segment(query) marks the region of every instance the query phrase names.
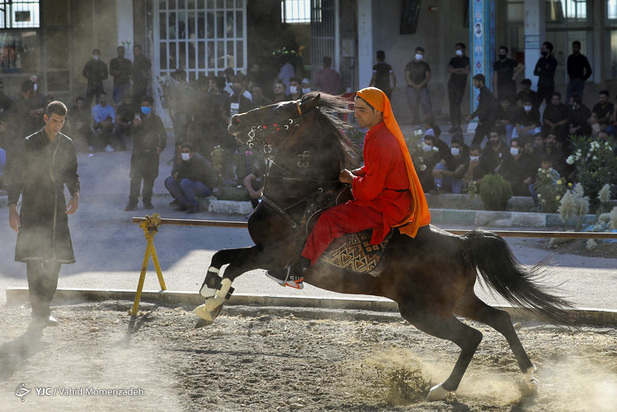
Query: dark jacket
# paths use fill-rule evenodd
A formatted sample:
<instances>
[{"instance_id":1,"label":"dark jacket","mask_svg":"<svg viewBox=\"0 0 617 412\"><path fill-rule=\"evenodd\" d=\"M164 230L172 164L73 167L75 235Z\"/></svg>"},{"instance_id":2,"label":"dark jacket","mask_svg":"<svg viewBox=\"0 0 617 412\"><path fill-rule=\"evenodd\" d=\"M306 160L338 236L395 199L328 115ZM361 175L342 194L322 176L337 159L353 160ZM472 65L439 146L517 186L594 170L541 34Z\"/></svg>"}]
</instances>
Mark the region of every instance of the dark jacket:
<instances>
[{"instance_id":1,"label":"dark jacket","mask_svg":"<svg viewBox=\"0 0 617 412\"><path fill-rule=\"evenodd\" d=\"M108 78L108 70L107 65L103 62L99 60L90 59L85 65L83 69L82 74L88 81L90 83L96 84L100 83Z\"/></svg>"},{"instance_id":2,"label":"dark jacket","mask_svg":"<svg viewBox=\"0 0 617 412\"><path fill-rule=\"evenodd\" d=\"M14 260L24 262L35 260L54 260L60 263L71 263L75 261L69 229L64 192L64 184L68 188L70 195L80 191L79 176L77 172L77 159L72 140L60 132L54 142L50 141L43 129L23 139L11 161L8 197L8 204L16 204L22 195L22 203L20 213L21 226L17 241Z\"/></svg>"},{"instance_id":3,"label":"dark jacket","mask_svg":"<svg viewBox=\"0 0 617 412\"><path fill-rule=\"evenodd\" d=\"M489 125L494 124L498 108L500 107L498 104L497 100L489 89L485 86L480 88L479 101L477 109L471 114L472 119L477 116L480 122L485 125Z\"/></svg>"},{"instance_id":4,"label":"dark jacket","mask_svg":"<svg viewBox=\"0 0 617 412\"><path fill-rule=\"evenodd\" d=\"M172 171L172 175L176 172L178 172L178 180L187 179L196 182L200 182L209 188L213 188L211 166L210 161L196 151L188 161L181 161L175 164Z\"/></svg>"}]
</instances>

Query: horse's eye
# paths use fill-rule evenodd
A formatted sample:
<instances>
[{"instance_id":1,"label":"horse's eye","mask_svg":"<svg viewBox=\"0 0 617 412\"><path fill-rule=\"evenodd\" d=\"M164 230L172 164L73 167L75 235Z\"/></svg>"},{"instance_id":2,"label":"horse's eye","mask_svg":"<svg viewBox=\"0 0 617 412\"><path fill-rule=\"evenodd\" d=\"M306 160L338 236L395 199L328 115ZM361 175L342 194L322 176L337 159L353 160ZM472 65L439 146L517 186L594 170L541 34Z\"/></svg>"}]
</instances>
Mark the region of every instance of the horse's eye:
<instances>
[{"instance_id":1,"label":"horse's eye","mask_svg":"<svg viewBox=\"0 0 617 412\"><path fill-rule=\"evenodd\" d=\"M236 124L239 124L240 122L240 118L236 116L235 115L232 119L232 122Z\"/></svg>"}]
</instances>

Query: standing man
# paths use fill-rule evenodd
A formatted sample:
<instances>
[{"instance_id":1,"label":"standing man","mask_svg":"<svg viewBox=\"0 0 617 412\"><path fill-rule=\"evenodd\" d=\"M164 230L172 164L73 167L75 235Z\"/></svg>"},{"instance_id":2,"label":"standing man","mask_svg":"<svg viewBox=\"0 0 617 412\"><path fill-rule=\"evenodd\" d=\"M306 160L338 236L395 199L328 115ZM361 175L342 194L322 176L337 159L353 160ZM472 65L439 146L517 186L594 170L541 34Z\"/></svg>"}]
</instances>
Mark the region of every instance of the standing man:
<instances>
[{"instance_id":1,"label":"standing man","mask_svg":"<svg viewBox=\"0 0 617 412\"><path fill-rule=\"evenodd\" d=\"M103 81L108 78L108 69L106 64L100 60L100 49L94 49L92 58L85 64L82 73L82 75L88 80L85 98L86 105L87 104L89 108L94 95L97 102L101 93L104 93L104 88Z\"/></svg>"},{"instance_id":2,"label":"standing man","mask_svg":"<svg viewBox=\"0 0 617 412\"><path fill-rule=\"evenodd\" d=\"M125 95L130 93L130 78L132 70L132 65L131 61L125 58L125 50L124 46L117 46L117 57L111 60L109 68L110 73L114 80L113 101L117 104L122 101L122 100Z\"/></svg>"},{"instance_id":3,"label":"standing man","mask_svg":"<svg viewBox=\"0 0 617 412\"><path fill-rule=\"evenodd\" d=\"M567 86L566 105L572 105L571 99L575 94L583 98L584 88L584 83L592 74L592 70L589 62L586 56L580 53L581 44L580 41L572 41L572 48L573 52L567 59L567 72L570 80Z\"/></svg>"},{"instance_id":4,"label":"standing man","mask_svg":"<svg viewBox=\"0 0 617 412\"><path fill-rule=\"evenodd\" d=\"M478 105L476 110L467 117L468 121L477 116L478 118L478 124L475 131L474 137L472 141L472 145L480 146L485 136L487 136L495 126L496 118L498 107L497 101L489 89L485 85L485 76L481 74L476 74L473 78L473 86L479 90Z\"/></svg>"},{"instance_id":5,"label":"standing man","mask_svg":"<svg viewBox=\"0 0 617 412\"><path fill-rule=\"evenodd\" d=\"M534 71L534 75L538 76L537 92L541 100L545 101L547 105L551 103L551 98L555 88L554 81L554 77L558 61L552 56L553 46L551 42L545 41L541 47L541 53L542 57L537 61Z\"/></svg>"},{"instance_id":6,"label":"standing man","mask_svg":"<svg viewBox=\"0 0 617 412\"><path fill-rule=\"evenodd\" d=\"M159 169L159 155L165 147L167 138L166 131L161 119L152 113L152 108L154 101L151 96L144 96L141 100L141 114L136 114L131 127L131 134L133 138L133 150L131 158L129 202L125 208L126 211L131 211L137 208L139 195L141 190L143 204L146 209L153 209L152 196L154 181L158 175Z\"/></svg>"},{"instance_id":7,"label":"standing man","mask_svg":"<svg viewBox=\"0 0 617 412\"><path fill-rule=\"evenodd\" d=\"M507 57L508 48L504 46L500 46L498 54L498 60L493 64L494 71L493 84L493 88L495 96L499 101L504 98L510 99L513 102L516 96L516 83L515 79L524 71L524 65L513 59Z\"/></svg>"},{"instance_id":8,"label":"standing man","mask_svg":"<svg viewBox=\"0 0 617 412\"><path fill-rule=\"evenodd\" d=\"M423 57L425 49L421 47L416 47L414 59L408 63L405 68L405 79L407 83L407 100L412 113L412 124L417 125L421 124L418 105L421 105L425 117L432 117L432 107L428 87L428 83L430 79L431 72L430 67L427 63L423 61Z\"/></svg>"},{"instance_id":9,"label":"standing man","mask_svg":"<svg viewBox=\"0 0 617 412\"><path fill-rule=\"evenodd\" d=\"M316 89L328 94L334 95L338 94L341 86L340 76L338 72L331 68L332 60L330 56L325 56L322 61L323 63L323 68L316 73L314 85L315 84Z\"/></svg>"},{"instance_id":10,"label":"standing man","mask_svg":"<svg viewBox=\"0 0 617 412\"><path fill-rule=\"evenodd\" d=\"M395 75L391 66L385 62L385 52L381 50L376 52L377 64L373 66L373 74L370 82L369 87L375 87L383 91L390 100L393 89L397 87L397 80Z\"/></svg>"},{"instance_id":11,"label":"standing man","mask_svg":"<svg viewBox=\"0 0 617 412\"><path fill-rule=\"evenodd\" d=\"M466 86L467 78L470 68L469 64L470 60L465 54L466 45L460 42L455 45L455 50L456 56L450 59L447 71L451 74L448 83L448 92L450 111L451 128L449 131L451 134L461 130L461 104L463 99Z\"/></svg>"},{"instance_id":12,"label":"standing man","mask_svg":"<svg viewBox=\"0 0 617 412\"><path fill-rule=\"evenodd\" d=\"M143 53L141 45L137 44L133 47L134 59L131 76L133 81L132 92L133 96L136 101L140 101L147 93L150 76L151 62L147 59Z\"/></svg>"},{"instance_id":13,"label":"standing man","mask_svg":"<svg viewBox=\"0 0 617 412\"><path fill-rule=\"evenodd\" d=\"M411 237L415 237L420 227L428 225L430 221L430 214L423 190L414 167L402 133L394 117L389 101L383 92L376 88L370 87L358 91L355 100L355 115L359 125L368 129L363 146L365 165L352 171L345 169L341 171L339 178L340 182L352 185L354 200L332 207L322 213L307 240L299 260L291 269L288 278L286 269L268 271L268 275L280 284L300 289L303 287L303 272L316 262L334 239L348 233L353 233L373 228L371 244L380 244L393 226L397 227L400 232Z\"/></svg>"},{"instance_id":14,"label":"standing man","mask_svg":"<svg viewBox=\"0 0 617 412\"><path fill-rule=\"evenodd\" d=\"M13 164L9 181L8 203L9 207L9 223L11 228L18 233L14 260L27 263L27 278L32 309L33 325L38 328L57 325L57 321L50 313L50 305L56 290L61 263L75 263L68 223L68 215L74 213L78 210L80 186L76 153L71 139L60 132L64 124L68 109L62 102L53 101L47 107L44 117L45 127L39 131L27 137L21 142L15 157L10 160ZM71 195L69 202L65 204L64 189L65 184ZM20 195L22 199L20 212L18 214L17 205Z\"/></svg>"}]
</instances>

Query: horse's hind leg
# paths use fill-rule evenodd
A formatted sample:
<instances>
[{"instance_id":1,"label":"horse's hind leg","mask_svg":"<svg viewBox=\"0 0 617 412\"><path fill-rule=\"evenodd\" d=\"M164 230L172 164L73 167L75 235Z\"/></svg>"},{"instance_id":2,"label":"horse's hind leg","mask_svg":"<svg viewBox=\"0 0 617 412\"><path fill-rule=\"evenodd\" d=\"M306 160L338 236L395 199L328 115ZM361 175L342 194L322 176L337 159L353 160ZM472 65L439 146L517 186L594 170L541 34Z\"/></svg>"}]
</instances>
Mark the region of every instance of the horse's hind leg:
<instances>
[{"instance_id":1,"label":"horse's hind leg","mask_svg":"<svg viewBox=\"0 0 617 412\"><path fill-rule=\"evenodd\" d=\"M453 392L457 389L466 370L482 338L481 332L462 323L452 314L439 315L435 313L419 312L416 307L400 305L401 315L416 327L421 330L433 336L451 341L460 347L461 351L454 367L449 377L442 383L433 387L430 391L427 397L428 400L439 400L444 398L449 392Z\"/></svg>"},{"instance_id":2,"label":"horse's hind leg","mask_svg":"<svg viewBox=\"0 0 617 412\"><path fill-rule=\"evenodd\" d=\"M468 288L457 304L454 312L458 315L477 321L481 322L493 328L505 337L516 358L518 364L523 374L520 388L526 392L533 392L537 391L538 382L533 376L535 368L522 345L516 332L512 324L510 315L505 311L494 308L481 301L475 294L472 288Z\"/></svg>"}]
</instances>

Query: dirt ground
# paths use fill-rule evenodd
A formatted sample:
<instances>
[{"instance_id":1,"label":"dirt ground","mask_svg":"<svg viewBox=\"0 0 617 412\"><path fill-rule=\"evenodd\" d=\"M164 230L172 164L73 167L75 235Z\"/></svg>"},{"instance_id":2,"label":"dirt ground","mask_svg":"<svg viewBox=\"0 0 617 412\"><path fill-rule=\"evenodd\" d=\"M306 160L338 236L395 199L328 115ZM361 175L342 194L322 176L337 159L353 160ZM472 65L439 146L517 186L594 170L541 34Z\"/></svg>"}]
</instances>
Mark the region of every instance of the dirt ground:
<instances>
[{"instance_id":1,"label":"dirt ground","mask_svg":"<svg viewBox=\"0 0 617 412\"><path fill-rule=\"evenodd\" d=\"M515 361L503 337L482 325L472 324L484 333L484 339L456 395L444 401L429 403L424 400L429 388L447 377L459 352L453 344L429 336L419 331L394 314L277 308L227 307L211 327L193 329L196 318L189 307L166 307L143 303L139 315L132 320L127 312L132 302L108 302L54 307L53 312L61 323L60 327L44 329L42 336L27 332L29 307L0 307L0 411L78 410L105 411L120 408L125 411L287 411L291 410L316 411L613 411L617 402L617 331L612 328L582 328L576 329L525 323L518 328L520 338L536 366L541 389L536 397L523 398L516 385L520 377ZM127 390L132 388L135 395L102 394L103 389ZM19 389L32 391L20 398L15 393Z\"/></svg>"},{"instance_id":2,"label":"dirt ground","mask_svg":"<svg viewBox=\"0 0 617 412\"><path fill-rule=\"evenodd\" d=\"M557 239L553 240L538 240L538 246L547 250L561 254L569 254L593 257L614 258L617 254L617 242L613 241L608 241L594 240L595 244L591 247L587 246L587 240L575 239Z\"/></svg>"}]
</instances>

